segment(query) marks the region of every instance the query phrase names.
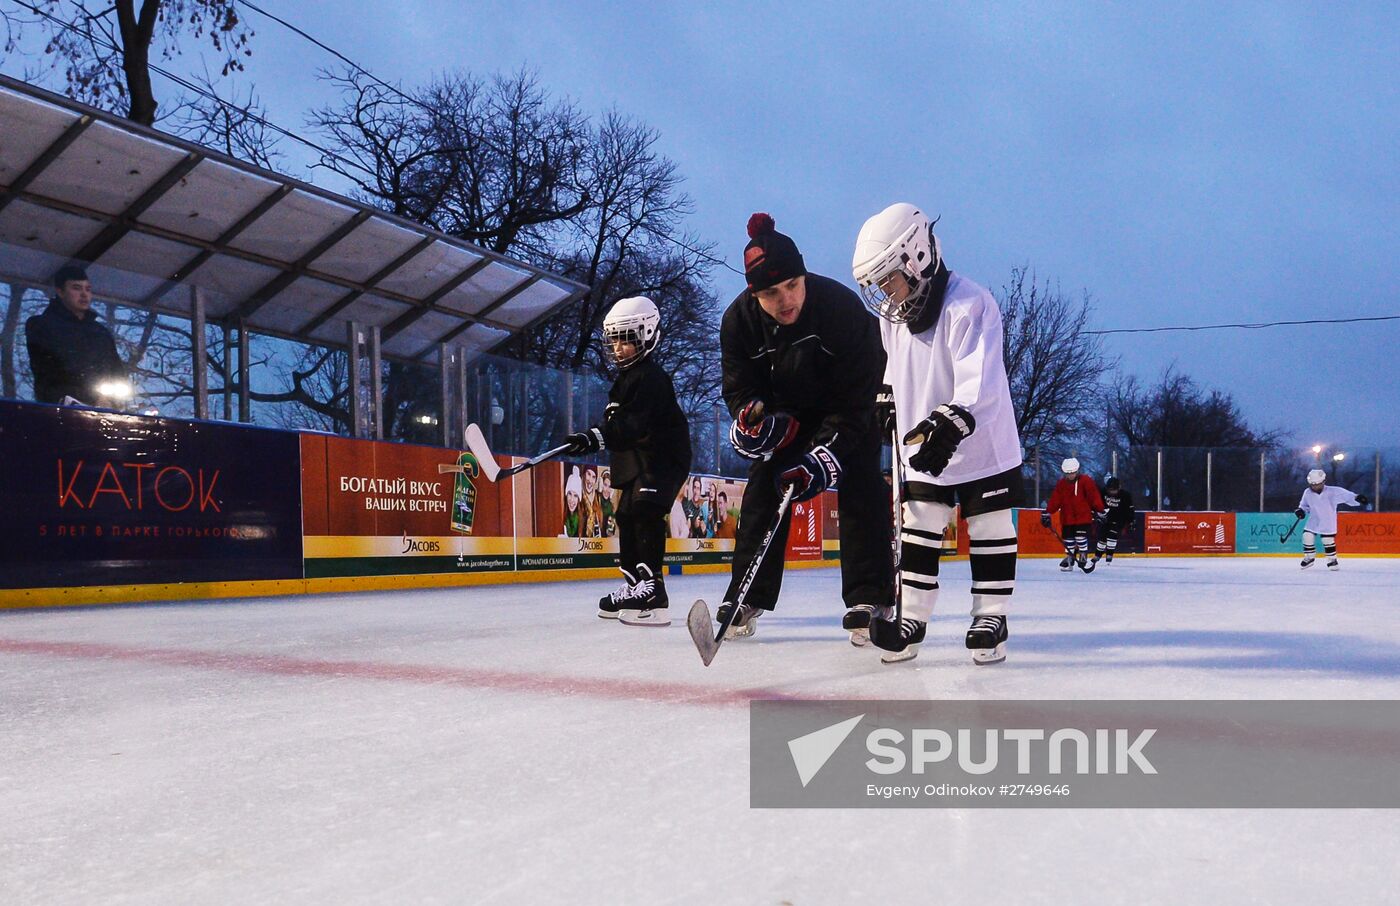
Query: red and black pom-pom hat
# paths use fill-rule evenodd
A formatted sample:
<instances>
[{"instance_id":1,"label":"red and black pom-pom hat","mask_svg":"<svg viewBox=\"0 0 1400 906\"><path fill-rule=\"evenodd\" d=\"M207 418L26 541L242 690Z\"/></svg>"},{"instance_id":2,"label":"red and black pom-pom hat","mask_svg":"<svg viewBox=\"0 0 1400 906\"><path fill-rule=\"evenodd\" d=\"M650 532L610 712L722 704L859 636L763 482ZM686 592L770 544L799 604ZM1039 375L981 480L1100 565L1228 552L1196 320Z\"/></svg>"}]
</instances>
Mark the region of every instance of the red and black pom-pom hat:
<instances>
[{"instance_id":1,"label":"red and black pom-pom hat","mask_svg":"<svg viewBox=\"0 0 1400 906\"><path fill-rule=\"evenodd\" d=\"M791 238L776 231L774 219L768 214L760 212L749 217L747 229L750 240L744 250L745 275L749 290L756 291L768 288L787 280L807 273L802 256Z\"/></svg>"}]
</instances>

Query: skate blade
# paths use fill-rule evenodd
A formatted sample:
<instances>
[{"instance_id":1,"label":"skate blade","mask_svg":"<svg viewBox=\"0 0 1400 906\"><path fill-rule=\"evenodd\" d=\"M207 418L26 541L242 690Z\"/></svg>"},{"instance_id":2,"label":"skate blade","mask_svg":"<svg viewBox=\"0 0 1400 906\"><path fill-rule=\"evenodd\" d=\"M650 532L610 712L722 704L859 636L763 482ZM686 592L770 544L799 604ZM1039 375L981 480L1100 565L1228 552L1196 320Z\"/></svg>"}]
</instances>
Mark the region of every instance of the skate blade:
<instances>
[{"instance_id":1,"label":"skate blade","mask_svg":"<svg viewBox=\"0 0 1400 906\"><path fill-rule=\"evenodd\" d=\"M728 640L751 637L755 634L755 624L757 617L752 617L747 625L741 627L731 624L730 628L726 631L725 639Z\"/></svg>"},{"instance_id":2,"label":"skate blade","mask_svg":"<svg viewBox=\"0 0 1400 906\"><path fill-rule=\"evenodd\" d=\"M687 615L687 627L705 666L709 666L716 655L719 645L713 634L713 625L708 605L702 600L696 600Z\"/></svg>"},{"instance_id":3,"label":"skate blade","mask_svg":"<svg viewBox=\"0 0 1400 906\"><path fill-rule=\"evenodd\" d=\"M868 647L871 643L869 629L858 629L850 631L850 641L851 645L860 648Z\"/></svg>"},{"instance_id":4,"label":"skate blade","mask_svg":"<svg viewBox=\"0 0 1400 906\"><path fill-rule=\"evenodd\" d=\"M611 612L600 609L597 614L598 617L604 619L619 619L619 612Z\"/></svg>"},{"instance_id":5,"label":"skate blade","mask_svg":"<svg viewBox=\"0 0 1400 906\"><path fill-rule=\"evenodd\" d=\"M645 627L662 627L669 626L671 621L666 610L658 609L651 610L625 610L620 613L619 620L623 625Z\"/></svg>"},{"instance_id":6,"label":"skate blade","mask_svg":"<svg viewBox=\"0 0 1400 906\"><path fill-rule=\"evenodd\" d=\"M1005 644L1004 642L991 649L973 649L972 655L974 664L979 665L987 665L999 663L1005 660Z\"/></svg>"},{"instance_id":7,"label":"skate blade","mask_svg":"<svg viewBox=\"0 0 1400 906\"><path fill-rule=\"evenodd\" d=\"M914 643L897 652L887 652L881 656L881 662L885 664L893 664L911 660L917 657L918 651L919 643Z\"/></svg>"},{"instance_id":8,"label":"skate blade","mask_svg":"<svg viewBox=\"0 0 1400 906\"><path fill-rule=\"evenodd\" d=\"M1339 564L1329 563L1326 568L1330 571L1338 571L1340 567L1339 568Z\"/></svg>"}]
</instances>

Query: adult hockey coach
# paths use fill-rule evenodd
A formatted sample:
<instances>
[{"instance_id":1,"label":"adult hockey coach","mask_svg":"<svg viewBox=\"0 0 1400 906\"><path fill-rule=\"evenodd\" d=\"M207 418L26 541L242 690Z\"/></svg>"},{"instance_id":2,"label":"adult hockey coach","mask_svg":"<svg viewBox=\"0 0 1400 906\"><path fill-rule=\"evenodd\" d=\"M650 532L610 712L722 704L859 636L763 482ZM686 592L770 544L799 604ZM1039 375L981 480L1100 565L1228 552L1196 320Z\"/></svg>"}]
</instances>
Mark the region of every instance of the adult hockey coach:
<instances>
[{"instance_id":1,"label":"adult hockey coach","mask_svg":"<svg viewBox=\"0 0 1400 906\"><path fill-rule=\"evenodd\" d=\"M842 595L847 609L845 628L866 629L873 609L892 603L891 533L888 490L879 467L881 441L873 408L886 363L877 323L854 292L833 279L808 272L793 239L777 231L769 214L752 215L744 258L747 287L727 308L721 326L723 394L733 420L729 438L738 453L752 461L741 507L731 582L717 617L722 624L733 607L743 575L775 517L784 487L793 485L795 502L813 498L828 489L837 488L842 558ZM780 525L772 547L735 615L727 637L752 636L756 616L775 607L781 583L789 513Z\"/></svg>"}]
</instances>

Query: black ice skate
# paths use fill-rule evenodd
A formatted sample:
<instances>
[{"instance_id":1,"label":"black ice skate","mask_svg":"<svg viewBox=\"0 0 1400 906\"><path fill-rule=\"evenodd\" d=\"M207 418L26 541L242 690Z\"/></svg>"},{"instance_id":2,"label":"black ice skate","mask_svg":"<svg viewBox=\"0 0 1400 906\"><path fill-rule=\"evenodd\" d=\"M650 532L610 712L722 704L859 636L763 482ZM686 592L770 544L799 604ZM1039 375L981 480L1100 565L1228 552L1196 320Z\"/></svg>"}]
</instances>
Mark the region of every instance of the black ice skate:
<instances>
[{"instance_id":1,"label":"black ice skate","mask_svg":"<svg viewBox=\"0 0 1400 906\"><path fill-rule=\"evenodd\" d=\"M1334 557L1327 561L1326 565L1329 571L1339 571L1339 561Z\"/></svg>"},{"instance_id":2,"label":"black ice skate","mask_svg":"<svg viewBox=\"0 0 1400 906\"><path fill-rule=\"evenodd\" d=\"M631 626L648 626L663 627L669 625L668 599L663 578L659 576L655 576L647 565L641 564L636 568L638 581L619 613L620 623Z\"/></svg>"},{"instance_id":3,"label":"black ice skate","mask_svg":"<svg viewBox=\"0 0 1400 906\"><path fill-rule=\"evenodd\" d=\"M1091 560L1082 555L1077 559L1077 564L1082 571L1087 574L1093 572L1097 565L1098 561L1097 556Z\"/></svg>"},{"instance_id":4,"label":"black ice skate","mask_svg":"<svg viewBox=\"0 0 1400 906\"><path fill-rule=\"evenodd\" d=\"M842 627L850 633L850 641L853 646L860 647L867 647L870 643L870 627L871 621L876 612L876 605L860 604L849 608L843 618Z\"/></svg>"},{"instance_id":5,"label":"black ice skate","mask_svg":"<svg viewBox=\"0 0 1400 906\"><path fill-rule=\"evenodd\" d=\"M1005 659L1005 644L1008 638L1007 621L1005 616L997 615L976 616L966 635L966 647L972 651L974 663L980 665L999 663Z\"/></svg>"},{"instance_id":6,"label":"black ice skate","mask_svg":"<svg viewBox=\"0 0 1400 906\"><path fill-rule=\"evenodd\" d=\"M620 611L626 601L632 594L637 582L633 574L622 568L621 572L624 578L624 582L620 587L599 599L598 617L606 619L617 619Z\"/></svg>"},{"instance_id":7,"label":"black ice skate","mask_svg":"<svg viewBox=\"0 0 1400 906\"><path fill-rule=\"evenodd\" d=\"M885 652L880 658L883 663L890 664L910 660L917 656L919 646L925 639L927 626L926 622L908 618L897 621L881 619L872 619L869 628L870 641Z\"/></svg>"},{"instance_id":8,"label":"black ice skate","mask_svg":"<svg viewBox=\"0 0 1400 906\"><path fill-rule=\"evenodd\" d=\"M1111 564L1114 558L1114 553L1111 551L1106 553L1104 558L1106 563Z\"/></svg>"},{"instance_id":9,"label":"black ice skate","mask_svg":"<svg viewBox=\"0 0 1400 906\"><path fill-rule=\"evenodd\" d=\"M1311 556L1305 556L1300 563L1300 568L1306 569L1312 566L1315 561L1315 557Z\"/></svg>"},{"instance_id":10,"label":"black ice skate","mask_svg":"<svg viewBox=\"0 0 1400 906\"><path fill-rule=\"evenodd\" d=\"M747 603L739 604L739 611L723 637L727 640L750 637L756 632L756 621L763 611ZM716 615L716 621L722 625L734 607L733 603L725 602L718 609Z\"/></svg>"},{"instance_id":11,"label":"black ice skate","mask_svg":"<svg viewBox=\"0 0 1400 906\"><path fill-rule=\"evenodd\" d=\"M1071 557L1067 554L1060 562L1059 567L1062 572L1068 572L1072 571L1073 567L1071 563Z\"/></svg>"}]
</instances>

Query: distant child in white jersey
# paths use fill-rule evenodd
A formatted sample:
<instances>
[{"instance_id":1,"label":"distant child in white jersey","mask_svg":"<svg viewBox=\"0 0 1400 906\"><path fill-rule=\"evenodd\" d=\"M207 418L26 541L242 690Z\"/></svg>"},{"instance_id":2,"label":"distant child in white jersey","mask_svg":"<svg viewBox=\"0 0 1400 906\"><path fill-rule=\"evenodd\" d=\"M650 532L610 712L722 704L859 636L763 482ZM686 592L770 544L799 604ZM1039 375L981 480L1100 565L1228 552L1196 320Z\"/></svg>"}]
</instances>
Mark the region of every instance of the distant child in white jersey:
<instances>
[{"instance_id":1,"label":"distant child in white jersey","mask_svg":"<svg viewBox=\"0 0 1400 906\"><path fill-rule=\"evenodd\" d=\"M899 437L894 454L904 466L901 488L903 523L900 539L900 591L903 617L897 623L882 612L870 623L869 640L885 651L885 663L910 659L923 639L939 593L939 565L943 536L958 503L969 528L973 620L964 640L978 665L1004 660L1008 606L1014 585L1018 547L1012 509L1022 502L1021 449L1004 361L1001 313L988 290L947 269L929 219L911 204L895 204L868 220L858 234L852 270L868 306L881 318L881 337L887 356L884 387L876 405L885 438Z\"/></svg>"},{"instance_id":2,"label":"distant child in white jersey","mask_svg":"<svg viewBox=\"0 0 1400 906\"><path fill-rule=\"evenodd\" d=\"M1336 554L1337 510L1338 505L1365 506L1370 500L1363 494L1357 494L1338 486L1325 485L1326 473L1319 468L1308 472L1307 480L1309 487L1304 492L1295 513L1297 519L1307 518L1303 534L1304 556L1300 565L1304 570L1314 564L1316 552L1316 536L1321 534L1327 559L1328 570L1340 569Z\"/></svg>"}]
</instances>

